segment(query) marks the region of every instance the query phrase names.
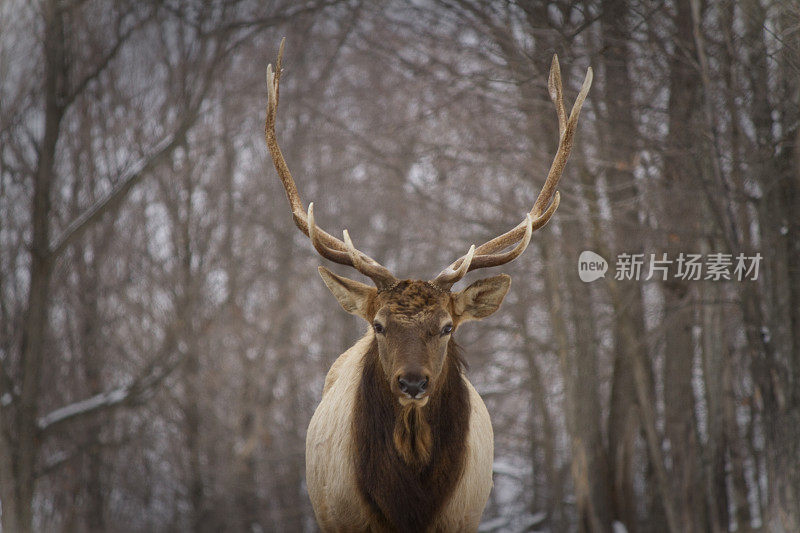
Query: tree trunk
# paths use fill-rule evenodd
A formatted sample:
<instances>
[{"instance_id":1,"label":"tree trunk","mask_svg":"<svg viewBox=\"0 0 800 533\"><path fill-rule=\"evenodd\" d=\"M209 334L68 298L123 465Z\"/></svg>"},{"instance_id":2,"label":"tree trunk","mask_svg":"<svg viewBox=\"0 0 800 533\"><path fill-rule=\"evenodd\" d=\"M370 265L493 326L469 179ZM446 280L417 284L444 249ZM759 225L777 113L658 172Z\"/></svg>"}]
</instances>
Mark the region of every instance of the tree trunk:
<instances>
[{"instance_id":1,"label":"tree trunk","mask_svg":"<svg viewBox=\"0 0 800 533\"><path fill-rule=\"evenodd\" d=\"M647 413L654 413L650 366L644 319L643 295L638 281L616 283L609 280L612 285L611 300L614 307L614 331L615 353L608 429L610 462L613 479L614 518L624 524L631 533L637 530L636 499L633 484L634 457L636 440L640 426L644 429L656 472L661 471L661 451L652 445L656 437L655 426L648 428L643 424L654 424L655 420L647 422ZM628 16L630 8L627 0L603 0L601 13L602 49L601 61L605 73L602 96L608 119L600 122L601 134L599 138L607 165L605 171L608 182L612 224L613 246L605 246L615 252L639 253L644 242L639 217L639 194L633 172L638 151L632 90L636 83L631 79ZM667 503L665 493L660 501ZM652 528L658 522L651 520ZM660 512L655 508L650 514Z\"/></svg>"},{"instance_id":2,"label":"tree trunk","mask_svg":"<svg viewBox=\"0 0 800 533\"><path fill-rule=\"evenodd\" d=\"M553 515L559 515L556 509L560 507L563 499L563 488L556 463L556 431L547 399L548 394L537 357L540 347L535 344L527 320L526 307L517 306L514 321L522 327L523 341L522 351L528 368L528 379L534 413L531 417L530 444L530 460L533 473L544 472L545 486L549 489L543 498L535 490L537 484L533 480L534 492L528 503L531 514L538 512L544 507ZM521 301L528 301L533 298L528 285L517 288ZM537 411L540 421L538 428L535 420ZM539 429L542 435L536 434Z\"/></svg>"},{"instance_id":3,"label":"tree trunk","mask_svg":"<svg viewBox=\"0 0 800 533\"><path fill-rule=\"evenodd\" d=\"M792 531L800 529L800 461L798 457L800 447L796 433L800 418L800 396L798 392L800 376L800 355L797 350L797 325L800 320L800 274L800 250L797 242L800 225L797 221L797 210L800 205L800 177L793 141L797 138L796 101L783 103L780 112L774 115L770 95L770 55L766 35L767 9L758 0L750 0L742 4L745 22L744 40L747 44L747 82L751 94L749 111L755 130L755 174L761 177L764 193L759 211L759 224L762 246L772 251L773 265L768 266L764 281L771 297L770 305L764 305L761 293L748 283L743 290L741 300L748 338L754 356L752 368L757 389L764 401L762 415L767 437L766 456L769 490L766 522L770 528ZM776 117L789 119L779 127L787 138L775 139ZM797 99L796 88L784 88L790 92L779 97L780 101ZM786 42L779 60L785 60L791 43Z\"/></svg>"},{"instance_id":4,"label":"tree trunk","mask_svg":"<svg viewBox=\"0 0 800 533\"><path fill-rule=\"evenodd\" d=\"M571 470L575 491L580 531L602 531L602 527L591 511L591 500L588 485L588 472L586 466L586 454L583 448L583 443L577 434L575 416L575 381L573 375L574 360L570 355L571 350L570 346L563 302L558 284L560 270L553 266L550 250L555 244L552 238L545 237L541 252L542 261L545 266L544 276L546 297L551 325L562 377L564 381L564 410L568 435L571 447L571 459L573 463ZM561 513L557 513L551 525L555 529L563 529L567 526ZM555 509L561 509L560 501Z\"/></svg>"},{"instance_id":5,"label":"tree trunk","mask_svg":"<svg viewBox=\"0 0 800 533\"><path fill-rule=\"evenodd\" d=\"M9 526L10 531L29 532L33 527L32 505L35 483L35 470L40 444L37 438L41 371L48 345L48 307L52 266L49 250L50 234L51 189L54 183L56 150L63 111L61 101L64 84L63 74L64 50L62 15L54 0L44 4L44 43L45 57L44 90L45 101L44 132L39 148L39 157L35 174L31 213L32 225L30 272L30 284L22 330L21 357L22 374L18 408L15 421L16 432L14 460L17 523Z\"/></svg>"},{"instance_id":6,"label":"tree trunk","mask_svg":"<svg viewBox=\"0 0 800 533\"><path fill-rule=\"evenodd\" d=\"M674 269L670 278L662 283L665 305L665 320L670 326L665 339L664 380L665 434L669 442L671 461L671 478L675 493L680 530L688 532L707 531L710 527L705 498L707 484L704 480L696 421L696 408L692 379L696 352L692 326L698 321L694 314L696 295L690 282L678 278ZM691 135L695 129L691 125L700 105L700 95L696 72L693 68L697 55L694 38L691 4L689 0L680 0L677 4L674 22L676 29L675 48L669 63L668 130L664 160L664 188L666 201L662 209L663 225L671 230L666 251L673 261L682 253L694 253L698 251L699 244L695 236L702 233L703 218L697 203L690 199L696 188L695 179L703 171L692 162L700 140Z\"/></svg>"}]
</instances>

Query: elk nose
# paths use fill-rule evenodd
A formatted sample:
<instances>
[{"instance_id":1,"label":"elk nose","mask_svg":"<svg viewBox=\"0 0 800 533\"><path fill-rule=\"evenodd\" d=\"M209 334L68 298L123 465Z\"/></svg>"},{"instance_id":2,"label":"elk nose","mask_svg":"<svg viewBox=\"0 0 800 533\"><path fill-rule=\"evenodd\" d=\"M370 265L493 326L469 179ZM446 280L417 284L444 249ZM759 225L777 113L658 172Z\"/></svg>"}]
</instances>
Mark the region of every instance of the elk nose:
<instances>
[{"instance_id":1,"label":"elk nose","mask_svg":"<svg viewBox=\"0 0 800 533\"><path fill-rule=\"evenodd\" d=\"M412 398L416 398L420 394L424 393L428 384L428 378L415 374L408 374L398 378L399 387L401 391L407 394Z\"/></svg>"}]
</instances>

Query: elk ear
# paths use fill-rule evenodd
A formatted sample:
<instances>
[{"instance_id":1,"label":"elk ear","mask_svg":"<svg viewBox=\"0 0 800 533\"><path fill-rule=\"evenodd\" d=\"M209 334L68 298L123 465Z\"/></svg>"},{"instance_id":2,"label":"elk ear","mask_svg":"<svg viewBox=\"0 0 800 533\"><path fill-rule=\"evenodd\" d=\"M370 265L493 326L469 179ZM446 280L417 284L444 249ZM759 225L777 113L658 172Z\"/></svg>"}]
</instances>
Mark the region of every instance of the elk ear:
<instances>
[{"instance_id":1,"label":"elk ear","mask_svg":"<svg viewBox=\"0 0 800 533\"><path fill-rule=\"evenodd\" d=\"M506 273L476 281L462 291L454 295L453 300L454 313L459 323L471 320L477 320L487 317L496 311L502 302L510 286L511 278Z\"/></svg>"},{"instance_id":2,"label":"elk ear","mask_svg":"<svg viewBox=\"0 0 800 533\"><path fill-rule=\"evenodd\" d=\"M368 320L367 311L377 292L376 288L356 281L345 278L335 274L324 267L319 266L318 270L323 280L328 288L333 294L344 309L348 312Z\"/></svg>"}]
</instances>

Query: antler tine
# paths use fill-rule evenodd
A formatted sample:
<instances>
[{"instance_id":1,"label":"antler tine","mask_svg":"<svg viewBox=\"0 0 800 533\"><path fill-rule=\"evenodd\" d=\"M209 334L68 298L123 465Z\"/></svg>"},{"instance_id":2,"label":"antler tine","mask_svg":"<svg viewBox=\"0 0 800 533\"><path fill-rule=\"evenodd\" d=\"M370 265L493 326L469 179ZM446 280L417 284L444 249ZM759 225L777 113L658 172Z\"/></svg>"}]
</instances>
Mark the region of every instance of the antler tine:
<instances>
[{"instance_id":1,"label":"antler tine","mask_svg":"<svg viewBox=\"0 0 800 533\"><path fill-rule=\"evenodd\" d=\"M379 289L383 289L387 288L397 281L395 277L389 270L355 248L349 235L349 232L345 229L343 232L344 241L353 267L363 274L371 278Z\"/></svg>"},{"instance_id":2,"label":"antler tine","mask_svg":"<svg viewBox=\"0 0 800 533\"><path fill-rule=\"evenodd\" d=\"M308 229L309 237L316 251L323 257L337 263L352 266L352 262L348 252L331 248L322 242L321 236L322 230L316 225L314 215L314 203L312 202L308 206L307 217Z\"/></svg>"},{"instance_id":3,"label":"antler tine","mask_svg":"<svg viewBox=\"0 0 800 533\"><path fill-rule=\"evenodd\" d=\"M327 246L320 238L322 231L316 224L314 214L314 203L310 202L307 215L310 240L318 253L323 257L339 264L353 267L363 274L371 278L379 289L385 288L397 281L393 274L387 269L362 252L356 249L353 245L347 230L343 230L345 251L334 249Z\"/></svg>"},{"instance_id":4,"label":"antler tine","mask_svg":"<svg viewBox=\"0 0 800 533\"><path fill-rule=\"evenodd\" d=\"M563 136L566 126L566 121L565 110L563 102L563 96L560 67L557 54L554 54L551 65L551 69L548 78L548 92L550 97L556 108L559 125L559 137Z\"/></svg>"},{"instance_id":5,"label":"antler tine","mask_svg":"<svg viewBox=\"0 0 800 533\"><path fill-rule=\"evenodd\" d=\"M476 246L472 245L468 253L461 259L440 273L432 282L443 288L448 289L470 271L489 267L498 266L509 262L520 256L525 250L529 244L533 232L534 221L530 214L526 214L525 225L525 232L522 238L513 249L506 252L486 255L474 256ZM454 271L454 265L460 261L461 265ZM557 206L558 200L558 196L553 205ZM550 212L550 216L555 211L554 207Z\"/></svg>"},{"instance_id":6,"label":"antler tine","mask_svg":"<svg viewBox=\"0 0 800 533\"><path fill-rule=\"evenodd\" d=\"M501 265L509 262L520 256L525 250L529 243L534 230L533 227L534 221L530 214L526 214L525 227L525 232L522 238L513 249L506 252L486 255L481 255L473 258L470 265L469 270L473 270ZM557 202L554 202L553 206L557 206ZM556 210L553 208L550 214Z\"/></svg>"},{"instance_id":7,"label":"antler tine","mask_svg":"<svg viewBox=\"0 0 800 533\"><path fill-rule=\"evenodd\" d=\"M304 210L301 198L278 143L275 131L275 123L279 98L279 84L282 71L282 59L285 42L285 37L280 44L275 70L270 63L267 68L267 83L268 95L265 124L265 139L276 170L284 187L295 225L311 240L314 247L321 256L337 263L352 266L372 279L380 289L396 280L390 271L365 254L348 245L316 226L313 214L313 202L309 204L308 211Z\"/></svg>"},{"instance_id":8,"label":"antler tine","mask_svg":"<svg viewBox=\"0 0 800 533\"><path fill-rule=\"evenodd\" d=\"M531 213L534 218L538 218L552 198L572 149L576 127L581 110L593 79L593 69L589 67L580 91L573 105L566 125L562 127L564 115L560 69L557 56L554 56L551 72L551 80L549 84L552 88L549 92L557 109L560 133L559 146L549 171L544 185L538 196Z\"/></svg>"},{"instance_id":9,"label":"antler tine","mask_svg":"<svg viewBox=\"0 0 800 533\"><path fill-rule=\"evenodd\" d=\"M475 256L468 267L468 271L491 266L499 266L514 259L520 255L527 245L520 247L521 242L526 240L526 235L543 227L550 219L560 204L560 195L556 189L572 149L579 115L593 80L593 69L589 67L579 93L567 119L563 101L563 92L560 68L557 55L554 55L548 80L548 93L556 108L559 126L559 145L544 184L526 219L509 231L482 244L475 251ZM443 271L440 276L449 271L458 270L465 260L466 256L462 256ZM511 252L497 253L515 244L517 245Z\"/></svg>"},{"instance_id":10,"label":"antler tine","mask_svg":"<svg viewBox=\"0 0 800 533\"><path fill-rule=\"evenodd\" d=\"M456 268L451 265L440 272L438 276L431 280L432 283L444 290L449 290L457 282L467 274L472 263L473 257L475 253L475 245L473 244L461 262L461 265Z\"/></svg>"},{"instance_id":11,"label":"antler tine","mask_svg":"<svg viewBox=\"0 0 800 533\"><path fill-rule=\"evenodd\" d=\"M460 265L456 268L452 265L444 270L434 279L430 282L445 290L449 290L451 286L464 277L470 268L476 248L472 244L468 252L463 258Z\"/></svg>"}]
</instances>

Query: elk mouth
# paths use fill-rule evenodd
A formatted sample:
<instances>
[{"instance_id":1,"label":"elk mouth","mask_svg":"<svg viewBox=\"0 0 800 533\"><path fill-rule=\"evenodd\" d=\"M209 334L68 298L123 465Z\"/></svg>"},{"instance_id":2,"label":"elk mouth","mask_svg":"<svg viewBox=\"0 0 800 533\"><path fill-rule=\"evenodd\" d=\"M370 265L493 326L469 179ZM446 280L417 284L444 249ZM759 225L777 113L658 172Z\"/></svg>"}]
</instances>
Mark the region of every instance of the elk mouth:
<instances>
[{"instance_id":1,"label":"elk mouth","mask_svg":"<svg viewBox=\"0 0 800 533\"><path fill-rule=\"evenodd\" d=\"M406 407L412 406L415 407L424 407L428 402L430 397L426 393L424 396L412 398L406 394L398 397L399 402L401 406Z\"/></svg>"}]
</instances>

